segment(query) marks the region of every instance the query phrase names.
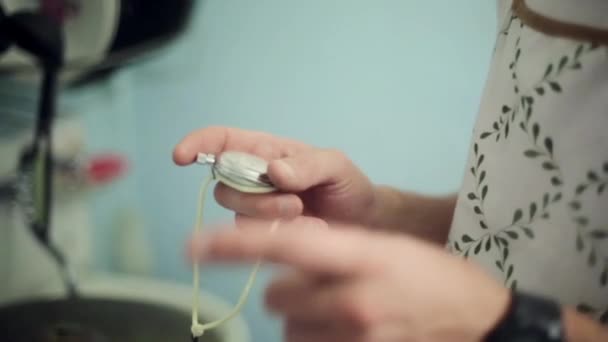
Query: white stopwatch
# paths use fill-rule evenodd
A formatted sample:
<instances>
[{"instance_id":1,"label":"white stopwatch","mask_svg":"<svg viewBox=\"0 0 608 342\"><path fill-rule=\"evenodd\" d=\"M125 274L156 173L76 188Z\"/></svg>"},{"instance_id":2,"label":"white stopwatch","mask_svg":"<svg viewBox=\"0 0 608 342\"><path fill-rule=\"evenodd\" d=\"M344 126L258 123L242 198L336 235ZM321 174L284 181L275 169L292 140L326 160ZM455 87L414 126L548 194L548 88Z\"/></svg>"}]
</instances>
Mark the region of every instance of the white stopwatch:
<instances>
[{"instance_id":1,"label":"white stopwatch","mask_svg":"<svg viewBox=\"0 0 608 342\"><path fill-rule=\"evenodd\" d=\"M226 151L218 155L199 153L197 157L197 163L205 165L211 165L214 178L223 183L239 191L247 193L269 193L277 190L267 176L268 162L261 158L251 154L235 151Z\"/></svg>"}]
</instances>

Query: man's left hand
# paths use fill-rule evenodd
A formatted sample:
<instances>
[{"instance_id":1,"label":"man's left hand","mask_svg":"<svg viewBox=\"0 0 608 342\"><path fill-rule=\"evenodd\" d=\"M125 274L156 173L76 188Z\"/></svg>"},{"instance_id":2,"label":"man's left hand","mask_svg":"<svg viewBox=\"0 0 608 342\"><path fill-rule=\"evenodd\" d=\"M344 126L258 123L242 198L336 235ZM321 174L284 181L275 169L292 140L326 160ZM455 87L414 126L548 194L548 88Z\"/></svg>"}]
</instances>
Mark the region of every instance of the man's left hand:
<instances>
[{"instance_id":1,"label":"man's left hand","mask_svg":"<svg viewBox=\"0 0 608 342\"><path fill-rule=\"evenodd\" d=\"M338 229L315 229L298 227L294 224L284 223L274 234L261 227L244 227L217 230L211 235L193 238L189 247L190 257L206 263L223 262L251 262L260 257L266 261L290 267L291 272L282 275L267 288L266 301L268 309L285 320L285 340L291 342L333 342L341 341L358 342L367 341L481 342L486 334L495 326L507 309L510 292L472 263L451 255L434 245L406 236L375 232L350 226L343 226Z\"/></svg>"}]
</instances>

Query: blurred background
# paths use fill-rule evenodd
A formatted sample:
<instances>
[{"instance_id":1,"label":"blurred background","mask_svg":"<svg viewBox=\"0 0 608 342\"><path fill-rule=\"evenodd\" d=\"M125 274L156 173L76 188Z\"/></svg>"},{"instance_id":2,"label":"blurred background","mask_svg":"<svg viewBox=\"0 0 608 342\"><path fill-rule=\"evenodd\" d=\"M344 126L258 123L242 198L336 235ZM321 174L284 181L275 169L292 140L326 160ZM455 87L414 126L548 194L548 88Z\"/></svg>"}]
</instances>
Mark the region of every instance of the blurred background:
<instances>
[{"instance_id":1,"label":"blurred background","mask_svg":"<svg viewBox=\"0 0 608 342\"><path fill-rule=\"evenodd\" d=\"M67 116L57 125L65 130L62 137L72 137L77 146L91 154L108 153L118 156L127 167L123 175L73 201L72 208L56 216L69 224L86 225L92 234L76 257L88 260L83 268L110 273L135 273L187 285L191 282L191 271L182 251L195 219L198 189L208 170L199 166L176 167L171 160L172 148L187 132L210 125L225 125L269 132L298 139L315 145L338 148L346 152L375 182L427 193L444 193L457 190L463 174L469 141L496 35L495 1L385 0L372 1L344 0L281 1L277 0L210 0L196 3L194 16L183 36L154 58L134 64L104 78L62 91L59 110ZM28 92L5 80L0 83L1 107L17 114L0 117L0 153L6 166L17 156L11 148L25 133L29 120L18 120L35 107L28 100ZM273 272L265 268L257 282L243 313L253 341L280 341L280 322L267 315L262 305L263 291ZM234 304L247 278L249 266L230 268L206 267L202 272L202 289ZM230 221L234 215L209 200L205 209L208 222ZM75 232L69 231L66 246Z\"/></svg>"}]
</instances>

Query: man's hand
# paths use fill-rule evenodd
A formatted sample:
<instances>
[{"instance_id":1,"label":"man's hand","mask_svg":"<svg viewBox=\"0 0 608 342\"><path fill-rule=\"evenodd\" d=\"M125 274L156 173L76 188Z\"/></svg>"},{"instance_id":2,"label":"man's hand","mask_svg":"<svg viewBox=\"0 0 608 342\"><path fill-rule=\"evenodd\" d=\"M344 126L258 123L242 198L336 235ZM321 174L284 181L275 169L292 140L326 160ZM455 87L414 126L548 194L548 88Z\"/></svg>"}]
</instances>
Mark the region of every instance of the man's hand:
<instances>
[{"instance_id":1,"label":"man's hand","mask_svg":"<svg viewBox=\"0 0 608 342\"><path fill-rule=\"evenodd\" d=\"M219 183L215 190L215 199L223 206L237 213L237 224L245 224L253 219L268 219L273 218L294 219L298 222L319 224L319 220L330 222L339 222L405 232L441 243L446 240L455 204L455 197L435 198L402 192L385 186L374 186L366 176L340 151L318 148L296 141L264 133L225 127L210 127L193 132L186 137L174 148L173 159L179 165L188 165L194 162L199 152L218 154L227 150L235 150L254 154L269 161L269 178L282 191L271 194L243 194Z\"/></svg>"},{"instance_id":2,"label":"man's hand","mask_svg":"<svg viewBox=\"0 0 608 342\"><path fill-rule=\"evenodd\" d=\"M435 245L417 239L360 229L352 226L342 226L337 229L312 228L304 229L296 224L285 224L272 234L266 226L249 225L246 229L223 229L205 237L194 237L189 249L190 256L205 263L222 262L250 262L260 257L269 262L288 266L292 271L273 282L267 290L267 307L286 321L285 340L290 342L371 341L479 342L504 314L509 300L509 291L473 265L446 253Z\"/></svg>"},{"instance_id":3,"label":"man's hand","mask_svg":"<svg viewBox=\"0 0 608 342\"><path fill-rule=\"evenodd\" d=\"M292 219L304 216L309 220L322 220L361 223L367 221L374 206L375 196L374 187L365 175L341 152L334 150L317 148L300 142L264 133L224 127L210 127L189 134L175 147L173 158L178 165L187 165L194 162L199 152L217 154L230 149L254 154L269 161L268 177L281 191L277 193L260 195L240 193L220 183L215 190L215 197L219 204L237 213L238 223L245 222L252 218L277 218Z\"/></svg>"}]
</instances>

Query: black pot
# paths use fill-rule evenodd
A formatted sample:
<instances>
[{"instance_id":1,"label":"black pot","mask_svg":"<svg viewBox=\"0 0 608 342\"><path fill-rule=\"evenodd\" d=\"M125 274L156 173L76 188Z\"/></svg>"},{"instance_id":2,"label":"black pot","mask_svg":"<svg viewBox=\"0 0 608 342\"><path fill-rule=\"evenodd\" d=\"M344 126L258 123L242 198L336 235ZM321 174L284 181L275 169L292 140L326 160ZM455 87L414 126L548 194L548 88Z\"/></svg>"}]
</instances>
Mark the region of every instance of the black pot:
<instances>
[{"instance_id":1,"label":"black pot","mask_svg":"<svg viewBox=\"0 0 608 342\"><path fill-rule=\"evenodd\" d=\"M107 299L85 299L65 300L61 299L24 302L0 308L0 340L4 342L148 342L184 342L191 341L190 330L190 315L176 309L156 304L135 301ZM202 342L221 342L219 336L212 330L205 333L198 341Z\"/></svg>"}]
</instances>

